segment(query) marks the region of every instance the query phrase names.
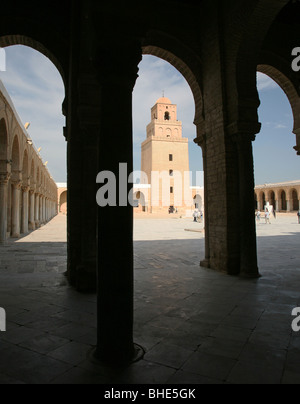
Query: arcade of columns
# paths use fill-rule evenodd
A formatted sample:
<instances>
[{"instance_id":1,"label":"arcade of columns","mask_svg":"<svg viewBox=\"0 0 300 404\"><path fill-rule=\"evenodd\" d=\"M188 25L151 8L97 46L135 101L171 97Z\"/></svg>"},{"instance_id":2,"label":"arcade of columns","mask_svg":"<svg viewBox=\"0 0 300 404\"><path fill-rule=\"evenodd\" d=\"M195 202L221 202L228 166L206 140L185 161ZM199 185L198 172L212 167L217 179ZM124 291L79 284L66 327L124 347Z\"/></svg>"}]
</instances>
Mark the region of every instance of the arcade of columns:
<instances>
[{"instance_id":1,"label":"arcade of columns","mask_svg":"<svg viewBox=\"0 0 300 404\"><path fill-rule=\"evenodd\" d=\"M0 208L0 243L5 243L9 237L19 238L20 236L38 228L42 225L46 223L57 214L57 190L56 185L49 172L31 141L17 114L10 98L1 82L0 83Z\"/></svg>"},{"instance_id":2,"label":"arcade of columns","mask_svg":"<svg viewBox=\"0 0 300 404\"><path fill-rule=\"evenodd\" d=\"M257 186L255 189L255 193L256 207L258 211L263 211L268 203L278 212L289 212L298 211L300 208L300 181L293 181L289 182L274 184L266 184L262 186Z\"/></svg>"}]
</instances>

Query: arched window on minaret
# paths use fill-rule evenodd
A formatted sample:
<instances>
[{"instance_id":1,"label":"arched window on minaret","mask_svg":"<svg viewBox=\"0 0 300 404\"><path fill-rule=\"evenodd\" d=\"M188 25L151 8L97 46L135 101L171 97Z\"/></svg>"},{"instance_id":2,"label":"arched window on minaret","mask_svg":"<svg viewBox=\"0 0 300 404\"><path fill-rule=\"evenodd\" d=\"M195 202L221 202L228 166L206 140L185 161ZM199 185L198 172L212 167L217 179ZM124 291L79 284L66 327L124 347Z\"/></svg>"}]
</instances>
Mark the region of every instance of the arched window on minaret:
<instances>
[{"instance_id":1,"label":"arched window on minaret","mask_svg":"<svg viewBox=\"0 0 300 404\"><path fill-rule=\"evenodd\" d=\"M167 110L165 113L165 118L164 119L169 121L170 119L170 114Z\"/></svg>"}]
</instances>

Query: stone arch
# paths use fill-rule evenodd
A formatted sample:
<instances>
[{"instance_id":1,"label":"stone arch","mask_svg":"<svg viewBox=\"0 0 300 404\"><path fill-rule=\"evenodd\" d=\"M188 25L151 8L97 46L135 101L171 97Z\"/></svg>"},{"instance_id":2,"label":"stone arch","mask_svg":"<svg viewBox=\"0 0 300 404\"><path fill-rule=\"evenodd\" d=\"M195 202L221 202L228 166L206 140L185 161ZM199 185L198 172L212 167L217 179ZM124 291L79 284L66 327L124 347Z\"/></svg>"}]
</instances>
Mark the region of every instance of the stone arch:
<instances>
[{"instance_id":1,"label":"stone arch","mask_svg":"<svg viewBox=\"0 0 300 404\"><path fill-rule=\"evenodd\" d=\"M272 66L268 65L258 65L257 70L262 73L266 75L276 82L285 93L288 99L292 109L294 120L294 131L295 135L300 134L300 97L294 84L288 77L276 68Z\"/></svg>"},{"instance_id":2,"label":"stone arch","mask_svg":"<svg viewBox=\"0 0 300 404\"><path fill-rule=\"evenodd\" d=\"M61 193L59 200L59 211L60 213L67 214L67 191L65 191Z\"/></svg>"},{"instance_id":3,"label":"stone arch","mask_svg":"<svg viewBox=\"0 0 300 404\"><path fill-rule=\"evenodd\" d=\"M272 190L271 189L268 193L268 199L271 206L273 206L274 210L276 209L276 196L274 191Z\"/></svg>"},{"instance_id":4,"label":"stone arch","mask_svg":"<svg viewBox=\"0 0 300 404\"><path fill-rule=\"evenodd\" d=\"M24 151L22 165L22 181L24 186L27 185L28 185L29 175L29 162L28 153L26 149Z\"/></svg>"},{"instance_id":5,"label":"stone arch","mask_svg":"<svg viewBox=\"0 0 300 404\"><path fill-rule=\"evenodd\" d=\"M29 37L25 35L17 35L11 34L13 35L5 35L0 37L0 47L3 48L10 46L17 45L21 45L29 47L41 53L45 56L54 64L61 75L65 86L66 84L66 75L62 65L56 56L45 46L39 41L33 38Z\"/></svg>"},{"instance_id":6,"label":"stone arch","mask_svg":"<svg viewBox=\"0 0 300 404\"><path fill-rule=\"evenodd\" d=\"M8 160L8 139L7 128L6 123L4 118L3 117L0 121L0 159L1 163L3 161L6 165L6 161Z\"/></svg>"},{"instance_id":7,"label":"stone arch","mask_svg":"<svg viewBox=\"0 0 300 404\"><path fill-rule=\"evenodd\" d=\"M290 192L290 196L291 208L292 211L298 211L299 209L299 197L298 193L296 189L292 189Z\"/></svg>"},{"instance_id":8,"label":"stone arch","mask_svg":"<svg viewBox=\"0 0 300 404\"><path fill-rule=\"evenodd\" d=\"M281 206L280 210L283 211L287 211L287 195L285 190L281 190L279 194L280 196L280 204Z\"/></svg>"},{"instance_id":9,"label":"stone arch","mask_svg":"<svg viewBox=\"0 0 300 404\"><path fill-rule=\"evenodd\" d=\"M137 207L138 211L146 212L147 211L147 207L145 194L141 191L138 191L134 193L134 195L133 199L138 202L138 206Z\"/></svg>"},{"instance_id":10,"label":"stone arch","mask_svg":"<svg viewBox=\"0 0 300 404\"><path fill-rule=\"evenodd\" d=\"M32 188L35 183L35 168L34 159L31 160L30 171L30 184Z\"/></svg>"},{"instance_id":11,"label":"stone arch","mask_svg":"<svg viewBox=\"0 0 300 404\"><path fill-rule=\"evenodd\" d=\"M17 180L19 179L20 167L21 166L20 161L20 149L18 136L16 135L14 138L12 145L11 158L11 162L12 170L13 180Z\"/></svg>"},{"instance_id":12,"label":"stone arch","mask_svg":"<svg viewBox=\"0 0 300 404\"><path fill-rule=\"evenodd\" d=\"M201 210L199 211L203 210L203 201L202 197L198 194L194 197L193 201L195 208Z\"/></svg>"},{"instance_id":13,"label":"stone arch","mask_svg":"<svg viewBox=\"0 0 300 404\"><path fill-rule=\"evenodd\" d=\"M40 185L40 171L39 167L37 167L36 182L36 186L39 187Z\"/></svg>"},{"instance_id":14,"label":"stone arch","mask_svg":"<svg viewBox=\"0 0 300 404\"><path fill-rule=\"evenodd\" d=\"M192 50L188 48L177 39L160 31L153 31L148 32L143 44L142 49L144 55L151 55L162 59L169 63L179 71L186 80L190 87L195 101L195 118L194 123L199 124L204 122L202 89L200 85L202 74L201 62L198 55L194 54Z\"/></svg>"},{"instance_id":15,"label":"stone arch","mask_svg":"<svg viewBox=\"0 0 300 404\"><path fill-rule=\"evenodd\" d=\"M266 196L265 192L262 192L261 195L261 210L264 210L266 205Z\"/></svg>"}]
</instances>

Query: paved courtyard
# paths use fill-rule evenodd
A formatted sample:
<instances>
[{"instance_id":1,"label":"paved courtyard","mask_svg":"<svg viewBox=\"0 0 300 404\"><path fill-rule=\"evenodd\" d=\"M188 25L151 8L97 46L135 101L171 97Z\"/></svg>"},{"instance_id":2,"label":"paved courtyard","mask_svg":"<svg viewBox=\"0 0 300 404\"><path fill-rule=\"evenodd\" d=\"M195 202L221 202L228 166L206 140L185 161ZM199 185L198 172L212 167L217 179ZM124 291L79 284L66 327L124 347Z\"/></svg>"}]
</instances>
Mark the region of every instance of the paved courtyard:
<instances>
[{"instance_id":1,"label":"paved courtyard","mask_svg":"<svg viewBox=\"0 0 300 404\"><path fill-rule=\"evenodd\" d=\"M138 218L135 223L135 341L147 350L144 359L128 368L116 371L98 366L90 361L89 352L96 342L96 296L92 294L80 294L69 287L63 274L66 270L66 216L57 216L46 226L17 241L10 240L6 246L0 246L0 306L7 311L7 331L0 334L0 383L101 383L136 384L273 383L300 383L300 334L293 332L291 328L293 308L300 307L300 226L295 215L281 215L268 226L262 221L257 225L260 272L262 276L259 280L248 280L232 277L199 267L199 263L204 253L204 233L202 224L194 223L189 219L170 217L156 219Z\"/></svg>"}]
</instances>

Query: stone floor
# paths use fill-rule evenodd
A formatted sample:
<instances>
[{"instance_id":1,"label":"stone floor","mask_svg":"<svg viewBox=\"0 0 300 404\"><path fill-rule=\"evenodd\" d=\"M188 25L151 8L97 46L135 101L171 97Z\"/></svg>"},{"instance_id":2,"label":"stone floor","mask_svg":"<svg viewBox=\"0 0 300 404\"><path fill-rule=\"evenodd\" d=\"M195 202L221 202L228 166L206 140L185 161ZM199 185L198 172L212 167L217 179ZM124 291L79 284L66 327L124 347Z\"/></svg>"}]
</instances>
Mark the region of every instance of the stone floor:
<instances>
[{"instance_id":1,"label":"stone floor","mask_svg":"<svg viewBox=\"0 0 300 404\"><path fill-rule=\"evenodd\" d=\"M0 247L0 306L7 311L7 331L0 333L0 383L25 383L30 384L49 383L182 384L300 383L300 333L293 332L291 328L293 308L300 307L300 226L295 215L281 215L268 226L263 221L257 225L258 233L259 264L262 278L258 280L247 280L228 276L198 267L204 251L203 224L192 223L191 219L161 218L156 220L140 219L135 222L135 341L147 350L143 360L127 368L116 371L98 366L90 361L89 354L96 341L96 296L79 294L69 287L62 273L66 270L66 220L64 216L58 216L47 225L28 236Z\"/></svg>"}]
</instances>

